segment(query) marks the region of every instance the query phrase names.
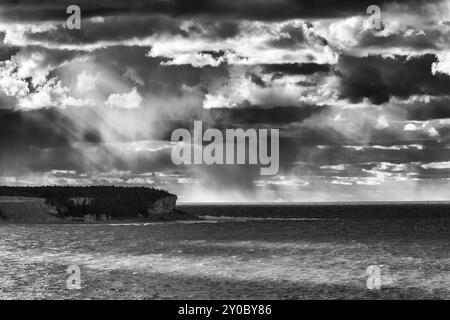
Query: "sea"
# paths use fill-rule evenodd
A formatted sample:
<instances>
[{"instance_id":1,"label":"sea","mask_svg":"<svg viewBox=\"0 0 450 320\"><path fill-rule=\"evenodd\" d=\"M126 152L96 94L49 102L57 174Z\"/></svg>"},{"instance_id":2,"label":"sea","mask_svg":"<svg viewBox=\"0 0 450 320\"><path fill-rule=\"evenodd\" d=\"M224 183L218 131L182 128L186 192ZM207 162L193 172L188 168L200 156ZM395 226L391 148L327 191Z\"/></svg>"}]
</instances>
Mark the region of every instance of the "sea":
<instances>
[{"instance_id":1,"label":"sea","mask_svg":"<svg viewBox=\"0 0 450 320\"><path fill-rule=\"evenodd\" d=\"M246 203L226 204L181 204L179 209L203 217L200 221L148 222L85 224L0 224L0 299L266 299L450 299L450 203L404 203L350 203L250 204Z\"/></svg>"}]
</instances>

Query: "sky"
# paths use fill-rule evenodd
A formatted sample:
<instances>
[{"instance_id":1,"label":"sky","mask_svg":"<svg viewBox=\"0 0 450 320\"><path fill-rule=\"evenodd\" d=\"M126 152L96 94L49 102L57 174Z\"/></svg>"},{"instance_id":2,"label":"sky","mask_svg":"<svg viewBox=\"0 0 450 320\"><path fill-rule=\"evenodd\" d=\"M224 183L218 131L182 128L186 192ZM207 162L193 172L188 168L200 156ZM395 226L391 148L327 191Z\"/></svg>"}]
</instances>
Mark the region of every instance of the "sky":
<instances>
[{"instance_id":1,"label":"sky","mask_svg":"<svg viewBox=\"0 0 450 320\"><path fill-rule=\"evenodd\" d=\"M81 10L81 29L71 29L66 26L67 8L73 1L2 0L0 4L0 185L117 185L161 188L177 194L181 202L277 201L296 202L325 201L406 201L449 200L450 164L450 1L280 0L208 0L76 1ZM272 176L261 176L259 165L174 165L170 155L177 143L171 141L171 133L178 128L191 129L195 120L202 121L204 128L279 129L279 173ZM367 6L378 5L381 13L380 28L374 28Z\"/></svg>"}]
</instances>

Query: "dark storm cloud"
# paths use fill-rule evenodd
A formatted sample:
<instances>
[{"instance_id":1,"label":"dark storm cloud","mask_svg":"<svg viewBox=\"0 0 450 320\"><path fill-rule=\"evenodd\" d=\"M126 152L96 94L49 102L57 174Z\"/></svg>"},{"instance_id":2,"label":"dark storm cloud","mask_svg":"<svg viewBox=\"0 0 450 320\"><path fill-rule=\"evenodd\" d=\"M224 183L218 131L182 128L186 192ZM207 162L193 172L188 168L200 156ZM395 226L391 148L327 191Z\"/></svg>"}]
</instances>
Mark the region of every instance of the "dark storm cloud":
<instances>
[{"instance_id":1,"label":"dark storm cloud","mask_svg":"<svg viewBox=\"0 0 450 320\"><path fill-rule=\"evenodd\" d=\"M200 54L209 55L213 58L217 60L218 59L222 57L226 54L226 52L222 50L217 51L207 50L203 50L205 51L200 51Z\"/></svg>"},{"instance_id":2,"label":"dark storm cloud","mask_svg":"<svg viewBox=\"0 0 450 320\"><path fill-rule=\"evenodd\" d=\"M250 73L250 78L252 82L259 86L263 88L267 87L267 86L263 79L258 75L254 73Z\"/></svg>"},{"instance_id":3,"label":"dark storm cloud","mask_svg":"<svg viewBox=\"0 0 450 320\"><path fill-rule=\"evenodd\" d=\"M324 64L310 63L305 63L301 64L295 63L288 64L271 64L261 65L265 73L272 73L284 75L309 75L320 72L327 73L331 70L331 65Z\"/></svg>"},{"instance_id":4,"label":"dark storm cloud","mask_svg":"<svg viewBox=\"0 0 450 320\"><path fill-rule=\"evenodd\" d=\"M171 17L166 15L154 14L144 16L136 15L124 15L122 14L104 17L100 20L90 19L86 18L82 19L82 30L72 30L68 29L63 25L56 24L52 29L46 30L25 31L27 42L33 42L55 44L75 45L88 44L95 44L102 41L110 41L121 42L132 39L144 39L151 36L180 36L185 38L199 36L209 39L215 39L222 40L236 36L240 30L239 21L223 19L218 21L209 17L200 17L195 19L195 23L188 25L183 25L184 20L176 17Z\"/></svg>"},{"instance_id":5,"label":"dark storm cloud","mask_svg":"<svg viewBox=\"0 0 450 320\"><path fill-rule=\"evenodd\" d=\"M83 15L87 17L92 16L104 16L124 14L156 14L160 13L175 16L196 16L205 15L221 17L230 17L246 19L271 20L277 20L293 18L341 17L364 13L367 7L373 4L373 1L365 0L345 0L341 1L321 0L314 1L308 0L268 0L263 2L256 0L243 1L239 0L197 0L193 1L181 0L154 0L128 1L110 0L95 2L85 0L76 2L83 10ZM10 19L32 20L65 19L65 8L74 2L67 0L52 1L48 0L40 1L25 0L21 1L5 0L1 5L5 15ZM407 4L411 6L419 6L428 2L423 0L399 0L395 1L389 0L379 0L376 5L382 6L389 3Z\"/></svg>"},{"instance_id":6,"label":"dark storm cloud","mask_svg":"<svg viewBox=\"0 0 450 320\"><path fill-rule=\"evenodd\" d=\"M180 25L181 21L165 16L153 16L149 17L123 16L115 16L107 17L104 22L97 22L89 20L83 20L82 30L71 30L58 25L57 30L51 30L29 33L27 38L31 41L37 41L70 44L90 44L99 41L117 41L126 40L134 38L138 39L161 33L175 35L188 36L189 31L180 29Z\"/></svg>"},{"instance_id":7,"label":"dark storm cloud","mask_svg":"<svg viewBox=\"0 0 450 320\"><path fill-rule=\"evenodd\" d=\"M66 147L70 145L70 132L73 127L73 123L67 118L61 115L58 111L52 110L44 110L24 112L5 111L0 111L0 153L1 165L0 169L3 174L10 172L14 168L23 170L37 161L37 156L41 149Z\"/></svg>"},{"instance_id":8,"label":"dark storm cloud","mask_svg":"<svg viewBox=\"0 0 450 320\"><path fill-rule=\"evenodd\" d=\"M214 37L220 39L225 39L230 38L235 36L239 34L240 28L239 23L235 21L214 21L216 22L208 21L204 21L204 23L207 27L208 33L210 37Z\"/></svg>"},{"instance_id":9,"label":"dark storm cloud","mask_svg":"<svg viewBox=\"0 0 450 320\"><path fill-rule=\"evenodd\" d=\"M84 134L83 135L83 141L90 143L98 144L103 141L102 140L101 134L98 130L94 129L89 129L91 130L86 130Z\"/></svg>"},{"instance_id":10,"label":"dark storm cloud","mask_svg":"<svg viewBox=\"0 0 450 320\"><path fill-rule=\"evenodd\" d=\"M24 112L0 111L0 142L2 146L1 151L7 153L9 148L15 148L26 149L35 147L38 148L59 147L68 145L69 139L68 133L73 126L72 121L60 114L57 110L51 109Z\"/></svg>"},{"instance_id":11,"label":"dark storm cloud","mask_svg":"<svg viewBox=\"0 0 450 320\"><path fill-rule=\"evenodd\" d=\"M94 127L87 126L83 129L79 124L75 123L73 113L86 113L96 124L101 122L100 116L94 109L84 108L83 110L69 109L65 110L49 109L44 109L29 111L0 111L0 174L5 175L11 175L22 172L44 172L54 170L75 170L82 172L89 170L109 171L114 170L126 170L138 173L154 170L162 170L173 167L170 157L170 153L165 152L157 153L131 153L132 161L128 160L129 155L116 152L113 146L119 142L117 149L120 149L120 143L127 143L132 141L125 137L120 138L119 132L116 140L104 142L101 133ZM161 124L161 131L170 141L170 122ZM157 137L143 134L142 138L147 139ZM177 127L174 123L171 130Z\"/></svg>"},{"instance_id":12,"label":"dark storm cloud","mask_svg":"<svg viewBox=\"0 0 450 320\"><path fill-rule=\"evenodd\" d=\"M202 120L205 128L280 129L280 175L272 179L270 187L276 190L305 187L320 195L324 183L351 183L364 194L364 184L379 183L381 189L385 180L411 177L435 179L448 178L448 171L443 170L450 156L449 94L450 77L447 73L446 28L431 7L428 18L436 19L422 28L403 15L425 11L430 2L417 0L394 1L266 0L230 0L78 1L82 11L82 30L68 30L61 25L67 17L66 8L72 1L5 1L0 4L1 26L6 35L0 34L0 60L12 60L0 68L0 108L23 110L0 112L0 178L43 173L61 179L59 183L73 183L72 177L84 182L125 183L130 176L140 182L141 175L157 181L155 170L171 176L157 187L182 186L184 178L199 179L205 191L215 190L219 196L229 191L256 193L255 180L264 180L255 166L175 166L170 157L172 131L181 128L192 130L193 120ZM362 25L368 5L375 4L398 21L387 21L383 32L364 31ZM324 179L319 183L297 183L296 180ZM51 173L55 170L73 170L77 172ZM24 108L50 107L29 112ZM387 3L399 5L388 12ZM52 78L60 84L46 86ZM307 21L287 21L296 17ZM391 54L401 52L405 56Z\"/></svg>"},{"instance_id":13,"label":"dark storm cloud","mask_svg":"<svg viewBox=\"0 0 450 320\"><path fill-rule=\"evenodd\" d=\"M428 55L410 57L402 56L387 57L377 56L359 57L341 56L337 68L341 78L341 82L340 93L343 98L347 98L355 102L361 101L364 98L368 98L373 104L380 104L388 101L392 97L408 98L412 95L448 95L450 92L450 76L446 74L440 73L432 74L432 65L439 60L434 54L426 54Z\"/></svg>"},{"instance_id":14,"label":"dark storm cloud","mask_svg":"<svg viewBox=\"0 0 450 320\"><path fill-rule=\"evenodd\" d=\"M421 50L422 49L437 49L436 40L442 35L437 31L431 31L426 33L405 36L400 34L392 34L385 36L377 36L370 32L365 32L360 41L359 42L358 46L362 48L373 47L391 48L392 47L401 48L401 47Z\"/></svg>"},{"instance_id":15,"label":"dark storm cloud","mask_svg":"<svg viewBox=\"0 0 450 320\"><path fill-rule=\"evenodd\" d=\"M12 56L17 53L20 49L21 48L15 47L5 46L3 43L3 37L5 36L0 33L0 61L9 60L11 56Z\"/></svg>"},{"instance_id":16,"label":"dark storm cloud","mask_svg":"<svg viewBox=\"0 0 450 320\"><path fill-rule=\"evenodd\" d=\"M207 85L214 81L224 81L229 78L229 66L226 64L222 64L216 67L206 66L198 68L189 64L181 65L164 65L163 63L169 60L162 58L155 58L146 56L148 48L139 47L113 46L106 49L101 49L90 55L94 62L106 69L111 70L120 75L126 74L128 70L133 70L135 81L138 79L139 84L133 83L132 79L126 79L131 85L141 87L144 93L160 96L175 97L182 97L186 90L186 87L197 89L205 94ZM168 106L162 111L173 112L173 109ZM207 55L216 53L204 52Z\"/></svg>"},{"instance_id":17,"label":"dark storm cloud","mask_svg":"<svg viewBox=\"0 0 450 320\"><path fill-rule=\"evenodd\" d=\"M88 108L69 108L64 110L52 109L43 109L28 111L0 111L0 171L2 175L9 176L18 174L41 173L54 170L74 170L80 172L97 171L102 172L114 170L126 170L136 172L141 172L153 166L154 170L171 167L170 154L133 153L131 162L126 153L120 152L121 144L132 142L127 138L117 131L114 140L104 141L102 134L95 126L103 121L97 110ZM77 117L91 119L92 123L81 124L76 122ZM144 140L151 137L143 133ZM116 130L111 126L110 130Z\"/></svg>"},{"instance_id":18,"label":"dark storm cloud","mask_svg":"<svg viewBox=\"0 0 450 320\"><path fill-rule=\"evenodd\" d=\"M407 120L414 120L421 121L437 119L443 119L450 118L450 98L436 98L426 102L421 102L419 101L400 105L401 110L403 110L407 115Z\"/></svg>"},{"instance_id":19,"label":"dark storm cloud","mask_svg":"<svg viewBox=\"0 0 450 320\"><path fill-rule=\"evenodd\" d=\"M276 125L291 123L296 122L301 122L326 108L322 106L284 107L263 108L255 106L250 106L243 108L232 108L214 109L208 110L210 117L215 120L216 123L235 124L253 124Z\"/></svg>"},{"instance_id":20,"label":"dark storm cloud","mask_svg":"<svg viewBox=\"0 0 450 320\"><path fill-rule=\"evenodd\" d=\"M297 24L288 24L283 26L279 31L279 36L275 39L268 41L268 45L276 48L287 49L299 48L307 42L310 41L321 46L325 46L329 44L326 39L314 33L313 25L307 22L300 26ZM309 35L305 34L309 31L311 34Z\"/></svg>"},{"instance_id":21,"label":"dark storm cloud","mask_svg":"<svg viewBox=\"0 0 450 320\"><path fill-rule=\"evenodd\" d=\"M416 148L402 149L397 149L391 147L397 145L395 141L385 144L352 145L353 148L339 144L330 144L320 148L316 146L302 143L293 140L290 142L291 147L296 145L300 150L297 156L297 162L317 171L317 166L324 166L344 164L348 164L350 169L367 169L383 162L398 164L407 164L413 162L421 163L448 161L450 154L450 150L446 148L446 144L433 141L410 141L410 146L415 144L423 146L424 150ZM355 175L348 170L343 170L339 174L340 176L351 175ZM329 174L334 169L334 174L338 174L337 168L327 168ZM356 149L358 147L362 148L360 150Z\"/></svg>"},{"instance_id":22,"label":"dark storm cloud","mask_svg":"<svg viewBox=\"0 0 450 320\"><path fill-rule=\"evenodd\" d=\"M269 44L274 47L283 48L290 48L300 44L305 41L305 36L303 30L296 26L288 25L279 30L284 34L278 38L274 40L269 41Z\"/></svg>"}]
</instances>

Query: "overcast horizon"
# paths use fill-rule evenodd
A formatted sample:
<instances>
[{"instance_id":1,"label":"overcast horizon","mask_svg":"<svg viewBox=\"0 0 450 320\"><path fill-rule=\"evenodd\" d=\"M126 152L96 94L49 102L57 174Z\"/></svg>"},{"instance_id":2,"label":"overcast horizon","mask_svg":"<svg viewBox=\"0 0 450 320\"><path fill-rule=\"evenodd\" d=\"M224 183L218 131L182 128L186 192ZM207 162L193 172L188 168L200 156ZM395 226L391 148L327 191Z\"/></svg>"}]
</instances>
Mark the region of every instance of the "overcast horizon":
<instances>
[{"instance_id":1,"label":"overcast horizon","mask_svg":"<svg viewBox=\"0 0 450 320\"><path fill-rule=\"evenodd\" d=\"M0 185L117 185L162 188L177 195L180 202L313 202L384 201L448 201L450 176L450 1L400 0L396 1L222 0L194 1L170 0L118 1L39 1L24 0L0 2ZM204 128L280 129L279 173L273 176L262 176L258 165L175 165L171 159L171 133L178 128L192 129L195 120L202 120ZM67 7L72 4L81 7L81 30L66 28ZM378 30L368 23L370 16L366 11L370 4L381 8L381 26Z\"/></svg>"}]
</instances>

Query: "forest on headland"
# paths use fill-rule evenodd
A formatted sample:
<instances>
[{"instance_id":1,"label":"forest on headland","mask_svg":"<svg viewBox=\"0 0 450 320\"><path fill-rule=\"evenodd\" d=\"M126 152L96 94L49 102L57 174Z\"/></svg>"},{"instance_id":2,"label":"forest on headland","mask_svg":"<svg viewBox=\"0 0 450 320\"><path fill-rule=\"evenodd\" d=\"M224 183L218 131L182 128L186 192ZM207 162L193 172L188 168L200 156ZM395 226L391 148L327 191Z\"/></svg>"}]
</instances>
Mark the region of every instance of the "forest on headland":
<instances>
[{"instance_id":1,"label":"forest on headland","mask_svg":"<svg viewBox=\"0 0 450 320\"><path fill-rule=\"evenodd\" d=\"M44 198L47 205L52 206L57 210L57 216L62 217L82 217L86 215L90 215L98 217L104 216L110 218L146 218L149 214L149 207L156 201L165 197L174 196L166 191L162 190L144 187L93 186L32 186L22 187L0 186L0 197L25 197Z\"/></svg>"}]
</instances>

